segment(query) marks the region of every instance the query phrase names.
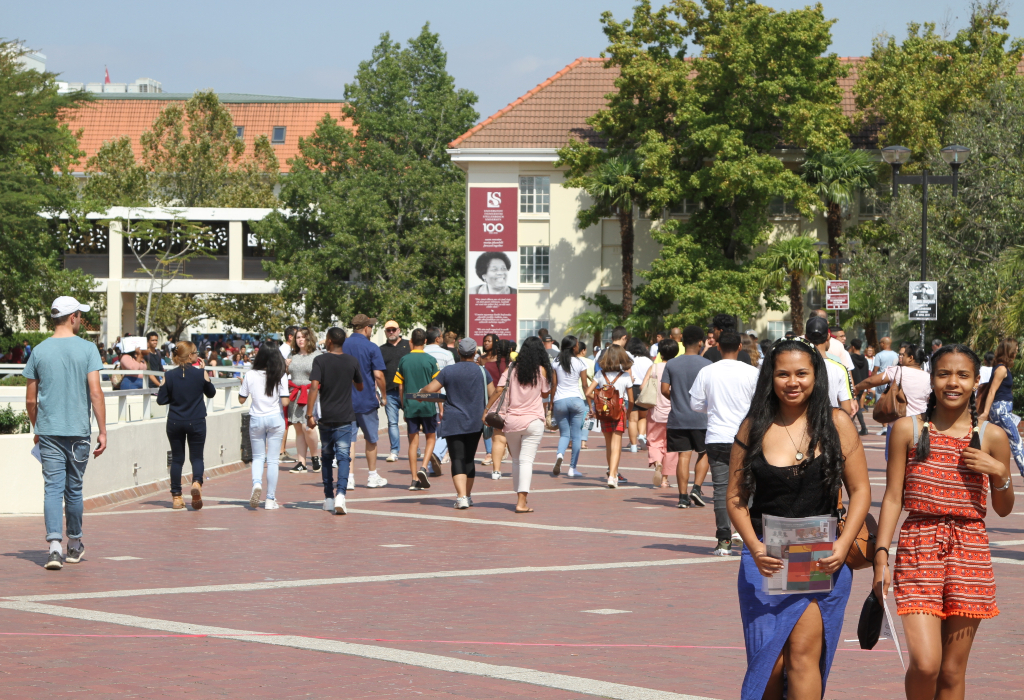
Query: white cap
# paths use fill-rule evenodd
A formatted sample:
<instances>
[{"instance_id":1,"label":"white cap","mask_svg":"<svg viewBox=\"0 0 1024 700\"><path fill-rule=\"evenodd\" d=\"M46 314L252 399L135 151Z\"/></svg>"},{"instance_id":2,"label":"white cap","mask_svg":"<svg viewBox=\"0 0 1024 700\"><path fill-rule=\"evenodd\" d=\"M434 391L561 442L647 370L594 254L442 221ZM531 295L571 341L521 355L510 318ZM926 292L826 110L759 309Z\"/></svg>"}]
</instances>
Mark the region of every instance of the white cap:
<instances>
[{"instance_id":1,"label":"white cap","mask_svg":"<svg viewBox=\"0 0 1024 700\"><path fill-rule=\"evenodd\" d=\"M54 300L51 306L51 318L57 318L71 314L77 311L87 312L91 309L91 305L82 304L72 297L68 296L61 296Z\"/></svg>"}]
</instances>

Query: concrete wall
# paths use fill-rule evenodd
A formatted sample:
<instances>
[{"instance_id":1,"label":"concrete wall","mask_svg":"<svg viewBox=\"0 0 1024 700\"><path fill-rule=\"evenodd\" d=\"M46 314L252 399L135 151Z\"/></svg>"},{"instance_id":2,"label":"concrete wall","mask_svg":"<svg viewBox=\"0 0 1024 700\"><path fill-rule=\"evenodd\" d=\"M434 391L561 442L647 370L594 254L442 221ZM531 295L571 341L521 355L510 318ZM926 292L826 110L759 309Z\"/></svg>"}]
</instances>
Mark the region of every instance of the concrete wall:
<instances>
[{"instance_id":1,"label":"concrete wall","mask_svg":"<svg viewBox=\"0 0 1024 700\"><path fill-rule=\"evenodd\" d=\"M167 479L169 475L168 460L169 447L163 418L107 425L107 450L98 458L91 458L85 473L83 496L87 498ZM33 444L33 436L29 434L0 436L0 471L4 476L4 486L0 491L0 513L39 514L43 513L43 481L40 463L30 454ZM207 416L207 436L204 458L206 468L240 461L241 419L248 409L244 408L214 412ZM187 459L182 473L191 475L191 467ZM96 444L95 432L91 443Z\"/></svg>"}]
</instances>

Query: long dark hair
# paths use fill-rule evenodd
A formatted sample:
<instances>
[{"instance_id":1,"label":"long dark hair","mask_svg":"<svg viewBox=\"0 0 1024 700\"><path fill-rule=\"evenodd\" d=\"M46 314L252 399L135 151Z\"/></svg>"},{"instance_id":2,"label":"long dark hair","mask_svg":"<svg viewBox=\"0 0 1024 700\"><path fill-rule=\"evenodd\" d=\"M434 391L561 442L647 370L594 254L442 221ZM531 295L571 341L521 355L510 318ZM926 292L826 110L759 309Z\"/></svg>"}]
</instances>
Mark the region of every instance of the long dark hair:
<instances>
[{"instance_id":1,"label":"long dark hair","mask_svg":"<svg viewBox=\"0 0 1024 700\"><path fill-rule=\"evenodd\" d=\"M908 344L905 349L905 356L911 360L916 364L920 366L928 359L928 354L924 347L920 347L915 344Z\"/></svg>"},{"instance_id":2,"label":"long dark hair","mask_svg":"<svg viewBox=\"0 0 1024 700\"><path fill-rule=\"evenodd\" d=\"M575 350L579 340L576 336L568 335L562 338L560 346L560 351L557 360L559 365L565 373L569 374L572 370L572 359L576 357Z\"/></svg>"},{"instance_id":3,"label":"long dark hair","mask_svg":"<svg viewBox=\"0 0 1024 700\"><path fill-rule=\"evenodd\" d=\"M649 356L649 346L641 339L634 336L629 339L624 349L635 357L645 357Z\"/></svg>"},{"instance_id":4,"label":"long dark hair","mask_svg":"<svg viewBox=\"0 0 1024 700\"><path fill-rule=\"evenodd\" d=\"M541 368L546 370L547 376L550 381L552 368L549 357L542 341L537 336L531 336L524 341L515 361L517 382L522 386L536 386Z\"/></svg>"},{"instance_id":5,"label":"long dark hair","mask_svg":"<svg viewBox=\"0 0 1024 700\"><path fill-rule=\"evenodd\" d=\"M263 370L266 374L265 396L272 397L286 371L284 358L276 342L268 341L261 345L253 362L252 370Z\"/></svg>"},{"instance_id":6,"label":"long dark hair","mask_svg":"<svg viewBox=\"0 0 1024 700\"><path fill-rule=\"evenodd\" d=\"M981 362L979 356L968 346L963 344L943 345L933 355L930 362L931 377L934 378L935 371L939 360L946 355L955 353L967 356L973 362L975 378L980 375ZM930 455L930 432L929 425L932 415L937 403L933 389L929 395L922 428L916 446L916 460L925 461ZM980 449L981 445L978 424L976 401L975 393L971 391L969 399L969 406L972 423L972 434L969 447Z\"/></svg>"},{"instance_id":7,"label":"long dark hair","mask_svg":"<svg viewBox=\"0 0 1024 700\"><path fill-rule=\"evenodd\" d=\"M774 374L776 358L784 352L800 352L806 354L810 359L815 378L814 386L807 404L806 416L810 441L807 450L808 460L812 459L816 451L820 446L823 463L821 471L824 477L823 489L830 493L837 493L841 485L845 459L837 429L834 423L831 403L829 397L829 385L826 365L824 360L816 349L804 340L778 340L767 354L761 368L749 411L746 418L748 422L748 447L743 461L745 498L755 491L753 464L758 458L763 459L763 437L778 416L780 404L774 388Z\"/></svg>"}]
</instances>

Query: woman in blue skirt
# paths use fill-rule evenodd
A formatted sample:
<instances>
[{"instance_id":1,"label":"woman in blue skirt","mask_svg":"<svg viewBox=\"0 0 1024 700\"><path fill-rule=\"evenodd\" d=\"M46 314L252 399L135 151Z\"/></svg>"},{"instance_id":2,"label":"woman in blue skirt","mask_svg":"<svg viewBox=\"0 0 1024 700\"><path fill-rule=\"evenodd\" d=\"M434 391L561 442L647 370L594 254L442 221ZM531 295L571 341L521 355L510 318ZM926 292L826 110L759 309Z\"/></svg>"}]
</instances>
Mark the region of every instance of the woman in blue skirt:
<instances>
[{"instance_id":1,"label":"woman in blue skirt","mask_svg":"<svg viewBox=\"0 0 1024 700\"><path fill-rule=\"evenodd\" d=\"M732 452L727 506L730 518L744 541L738 587L748 664L740 696L745 700L821 700L841 632L843 617L850 592L852 573L845 565L846 556L870 508L870 490L863 447L850 416L830 404L827 372L822 354L805 340L786 340L776 343L765 357L749 412L738 433ZM849 508L844 532L834 543L831 555L811 563L816 571L832 575L833 590L828 593L769 595L762 592L762 579L780 573L784 562L766 554L762 530L762 515L792 518L836 515L838 494L844 483L849 494Z\"/></svg>"}]
</instances>

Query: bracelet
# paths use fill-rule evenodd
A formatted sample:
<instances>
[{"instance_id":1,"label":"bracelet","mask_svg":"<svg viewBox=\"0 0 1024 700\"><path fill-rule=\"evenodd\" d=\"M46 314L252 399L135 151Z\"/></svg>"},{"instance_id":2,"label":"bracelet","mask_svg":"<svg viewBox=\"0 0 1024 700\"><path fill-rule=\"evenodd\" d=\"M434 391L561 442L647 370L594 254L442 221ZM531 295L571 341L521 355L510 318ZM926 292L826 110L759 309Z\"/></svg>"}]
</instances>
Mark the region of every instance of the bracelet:
<instances>
[{"instance_id":1,"label":"bracelet","mask_svg":"<svg viewBox=\"0 0 1024 700\"><path fill-rule=\"evenodd\" d=\"M1001 487L997 487L993 486L991 490L1001 492L1007 490L1010 486L1012 482L1012 476L1008 476L1004 483Z\"/></svg>"},{"instance_id":2,"label":"bracelet","mask_svg":"<svg viewBox=\"0 0 1024 700\"><path fill-rule=\"evenodd\" d=\"M877 547L874 554L877 555L880 551L884 551L886 554L888 560L889 552L888 548L884 547Z\"/></svg>"}]
</instances>

